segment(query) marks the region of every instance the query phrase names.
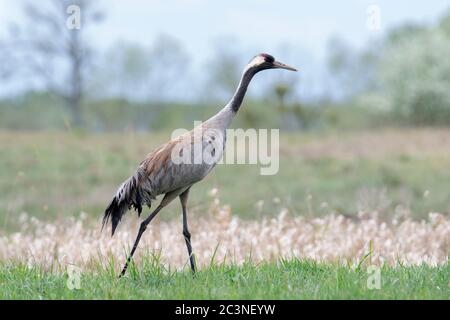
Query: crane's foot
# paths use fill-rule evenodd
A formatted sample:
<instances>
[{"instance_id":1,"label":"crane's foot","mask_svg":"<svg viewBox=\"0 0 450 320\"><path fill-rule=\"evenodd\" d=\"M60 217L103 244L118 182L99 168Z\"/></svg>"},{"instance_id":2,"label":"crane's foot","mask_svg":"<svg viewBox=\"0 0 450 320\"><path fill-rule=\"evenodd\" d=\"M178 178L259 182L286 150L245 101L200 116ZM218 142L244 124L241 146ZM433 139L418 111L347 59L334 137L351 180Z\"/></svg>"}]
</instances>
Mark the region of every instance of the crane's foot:
<instances>
[{"instance_id":1,"label":"crane's foot","mask_svg":"<svg viewBox=\"0 0 450 320\"><path fill-rule=\"evenodd\" d=\"M191 270L194 277L196 274L196 266L195 257L193 253L191 253L190 258L190 262Z\"/></svg>"},{"instance_id":2,"label":"crane's foot","mask_svg":"<svg viewBox=\"0 0 450 320\"><path fill-rule=\"evenodd\" d=\"M127 270L128 266L131 261L131 257L128 257L128 258L119 276L118 277L119 279L124 276Z\"/></svg>"}]
</instances>

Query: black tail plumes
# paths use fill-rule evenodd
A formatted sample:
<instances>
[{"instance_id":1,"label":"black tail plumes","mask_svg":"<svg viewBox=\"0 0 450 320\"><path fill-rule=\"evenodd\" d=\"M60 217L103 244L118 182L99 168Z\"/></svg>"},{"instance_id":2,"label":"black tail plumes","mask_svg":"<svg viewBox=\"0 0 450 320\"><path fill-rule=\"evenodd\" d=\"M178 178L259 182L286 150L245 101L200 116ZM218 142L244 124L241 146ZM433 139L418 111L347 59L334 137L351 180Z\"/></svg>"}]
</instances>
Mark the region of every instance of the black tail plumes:
<instances>
[{"instance_id":1,"label":"black tail plumes","mask_svg":"<svg viewBox=\"0 0 450 320\"><path fill-rule=\"evenodd\" d=\"M140 179L143 176L139 170L134 175L124 182L106 209L103 217L102 230L108 223L111 219L112 229L112 235L113 235L122 217L127 211L133 207L138 213L139 217L142 211L142 204L147 204L150 208L151 200L151 193L147 186L147 183L139 183Z\"/></svg>"},{"instance_id":2,"label":"black tail plumes","mask_svg":"<svg viewBox=\"0 0 450 320\"><path fill-rule=\"evenodd\" d=\"M123 215L128 209L128 204L124 201L119 202L117 196L115 196L110 203L105 211L103 219L102 227L102 231L107 224L110 218L112 226L112 233L111 235L113 236L117 226L121 219Z\"/></svg>"}]
</instances>

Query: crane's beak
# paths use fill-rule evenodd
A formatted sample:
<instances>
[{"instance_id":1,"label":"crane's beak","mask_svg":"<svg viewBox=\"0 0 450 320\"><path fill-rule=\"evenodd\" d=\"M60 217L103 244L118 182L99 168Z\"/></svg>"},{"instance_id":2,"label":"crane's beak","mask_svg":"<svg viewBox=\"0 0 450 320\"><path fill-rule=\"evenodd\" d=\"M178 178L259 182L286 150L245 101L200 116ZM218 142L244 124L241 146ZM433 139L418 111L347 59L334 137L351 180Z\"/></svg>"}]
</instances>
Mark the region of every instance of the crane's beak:
<instances>
[{"instance_id":1,"label":"crane's beak","mask_svg":"<svg viewBox=\"0 0 450 320\"><path fill-rule=\"evenodd\" d=\"M288 70L292 71L296 71L298 70L294 68L280 62L276 61L274 61L273 64L274 68L279 68Z\"/></svg>"}]
</instances>

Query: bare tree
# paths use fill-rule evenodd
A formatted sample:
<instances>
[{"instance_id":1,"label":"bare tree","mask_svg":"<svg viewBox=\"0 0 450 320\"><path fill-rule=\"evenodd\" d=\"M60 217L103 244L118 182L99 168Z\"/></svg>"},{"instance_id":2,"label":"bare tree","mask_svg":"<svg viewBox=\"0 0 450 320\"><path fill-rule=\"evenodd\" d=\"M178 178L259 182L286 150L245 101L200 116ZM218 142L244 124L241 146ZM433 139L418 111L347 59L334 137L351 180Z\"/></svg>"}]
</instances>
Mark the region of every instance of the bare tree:
<instances>
[{"instance_id":1,"label":"bare tree","mask_svg":"<svg viewBox=\"0 0 450 320\"><path fill-rule=\"evenodd\" d=\"M2 56L7 57L10 63L4 65L3 69L0 73L9 76L24 77L24 70L28 76L43 84L45 89L62 98L72 116L73 125L79 127L83 126L82 110L81 106L85 88L84 83L86 72L92 61L93 51L88 43L85 32L92 24L98 22L103 18L97 7L98 2L85 0L47 0L38 2L24 2L23 9L25 19L24 23L11 25L9 38L5 41Z\"/></svg>"}]
</instances>

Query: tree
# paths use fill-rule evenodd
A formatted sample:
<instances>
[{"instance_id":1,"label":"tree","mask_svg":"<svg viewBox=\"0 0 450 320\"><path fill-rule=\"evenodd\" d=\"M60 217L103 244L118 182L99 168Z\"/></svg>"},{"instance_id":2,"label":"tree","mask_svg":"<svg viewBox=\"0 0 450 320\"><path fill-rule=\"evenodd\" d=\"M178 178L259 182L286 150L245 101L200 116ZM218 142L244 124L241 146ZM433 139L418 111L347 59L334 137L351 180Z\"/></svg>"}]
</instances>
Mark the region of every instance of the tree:
<instances>
[{"instance_id":1,"label":"tree","mask_svg":"<svg viewBox=\"0 0 450 320\"><path fill-rule=\"evenodd\" d=\"M332 38L328 44L328 67L330 76L336 87L336 91L340 94L339 98L348 99L366 91L372 90L377 86L376 75L376 69L379 56L379 51L381 44L377 43L370 43L365 50L361 51L356 50L349 45L344 40L337 38Z\"/></svg>"},{"instance_id":2,"label":"tree","mask_svg":"<svg viewBox=\"0 0 450 320\"><path fill-rule=\"evenodd\" d=\"M450 37L450 11L449 9L445 15L444 15L439 24L439 28L449 37Z\"/></svg>"},{"instance_id":3,"label":"tree","mask_svg":"<svg viewBox=\"0 0 450 320\"><path fill-rule=\"evenodd\" d=\"M147 82L149 78L151 67L148 48L142 46L136 43L131 43L127 41L120 40L107 50L98 67L95 76L91 78L91 85L97 89L93 95L97 98L125 98L131 100L138 100L148 97L148 86Z\"/></svg>"},{"instance_id":4,"label":"tree","mask_svg":"<svg viewBox=\"0 0 450 320\"><path fill-rule=\"evenodd\" d=\"M177 96L177 91L181 89L182 85L185 84L184 77L188 69L190 62L189 54L185 50L181 43L175 38L166 34L160 34L154 41L149 51L150 71L150 76L148 81L150 94L153 99L158 100L165 100L172 99Z\"/></svg>"},{"instance_id":5,"label":"tree","mask_svg":"<svg viewBox=\"0 0 450 320\"><path fill-rule=\"evenodd\" d=\"M107 53L103 63L100 68L99 77L93 85L100 87L103 95L109 96L126 98L132 100L151 100L159 102L180 97L181 85L189 83L184 79L190 64L190 59L189 55L178 40L168 35L160 35L148 46L143 46L137 43L131 43L127 41L120 41L110 48Z\"/></svg>"},{"instance_id":6,"label":"tree","mask_svg":"<svg viewBox=\"0 0 450 320\"><path fill-rule=\"evenodd\" d=\"M408 37L403 37L394 42L389 42L383 53L379 69L379 76L385 96L389 99L391 107L401 116L414 123L423 125L450 124L450 60L445 58L450 51L450 41L444 31L438 28L431 28L415 33L408 33Z\"/></svg>"},{"instance_id":7,"label":"tree","mask_svg":"<svg viewBox=\"0 0 450 320\"><path fill-rule=\"evenodd\" d=\"M15 24L10 27L10 35L4 44L4 56L8 58L8 63L4 64L2 74L10 76L22 74L21 71L25 71L27 75L43 85L45 89L62 98L72 116L73 125L79 127L83 125L81 105L85 90L85 81L86 73L91 65L94 51L88 42L85 32L91 24L98 23L103 17L96 5L98 2L83 0L48 0L40 3L26 1L23 7L25 20L24 24Z\"/></svg>"},{"instance_id":8,"label":"tree","mask_svg":"<svg viewBox=\"0 0 450 320\"><path fill-rule=\"evenodd\" d=\"M208 91L221 98L229 98L234 92L237 86L237 82L241 75L243 62L242 64L240 60L241 53L235 48L239 48L234 38L224 37L216 40L214 44L213 55L206 65L206 70L208 70L207 87L212 89ZM233 47L228 45L233 42Z\"/></svg>"}]
</instances>

